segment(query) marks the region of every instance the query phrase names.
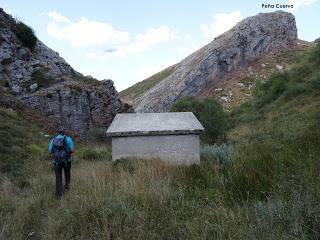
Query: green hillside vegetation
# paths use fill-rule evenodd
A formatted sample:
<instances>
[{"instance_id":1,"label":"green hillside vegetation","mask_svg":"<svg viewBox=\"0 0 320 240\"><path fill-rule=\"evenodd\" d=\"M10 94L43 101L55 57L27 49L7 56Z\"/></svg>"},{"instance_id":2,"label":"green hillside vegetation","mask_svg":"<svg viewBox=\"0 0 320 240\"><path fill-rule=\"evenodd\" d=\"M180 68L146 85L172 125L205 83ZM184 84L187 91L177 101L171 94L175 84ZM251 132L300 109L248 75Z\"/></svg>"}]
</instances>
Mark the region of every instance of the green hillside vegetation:
<instances>
[{"instance_id":1,"label":"green hillside vegetation","mask_svg":"<svg viewBox=\"0 0 320 240\"><path fill-rule=\"evenodd\" d=\"M320 239L320 128L320 45L309 54L300 59L289 71L274 75L267 81L258 83L255 88L253 98L235 109L228 116L227 142L219 145L203 145L201 152L201 164L197 166L173 166L157 160L147 161L136 159L126 159L111 163L110 146L97 144L85 145L78 142L73 166L71 190L59 201L54 198L53 172L47 159L46 146L49 139L40 134L37 126L25 122L15 111L2 107L0 113L1 168L0 173L0 239Z\"/></svg>"},{"instance_id":2,"label":"green hillside vegetation","mask_svg":"<svg viewBox=\"0 0 320 240\"><path fill-rule=\"evenodd\" d=\"M136 99L144 93L156 85L169 76L173 73L175 69L175 65L173 65L156 74L136 84L121 92L120 93L120 97L129 102L130 102Z\"/></svg>"}]
</instances>

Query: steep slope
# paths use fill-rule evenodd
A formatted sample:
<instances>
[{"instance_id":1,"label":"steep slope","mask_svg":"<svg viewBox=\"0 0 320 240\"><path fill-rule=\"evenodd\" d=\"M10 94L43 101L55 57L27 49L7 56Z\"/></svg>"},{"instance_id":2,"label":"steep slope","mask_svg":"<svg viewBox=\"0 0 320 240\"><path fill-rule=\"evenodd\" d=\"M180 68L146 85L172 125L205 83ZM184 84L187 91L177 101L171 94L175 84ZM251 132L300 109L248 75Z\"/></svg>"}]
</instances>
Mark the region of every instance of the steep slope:
<instances>
[{"instance_id":1,"label":"steep slope","mask_svg":"<svg viewBox=\"0 0 320 240\"><path fill-rule=\"evenodd\" d=\"M58 124L77 132L81 135L86 133L90 127L100 127L107 128L115 115L119 112L133 111L131 106L121 101L117 92L111 80L98 81L92 78L86 77L76 71L56 52L44 45L41 41L36 39L34 46L29 43L34 37L23 23L16 22L12 17L0 9L0 83L3 90L13 94L24 103L31 107ZM24 36L28 36L27 40Z\"/></svg>"},{"instance_id":2,"label":"steep slope","mask_svg":"<svg viewBox=\"0 0 320 240\"><path fill-rule=\"evenodd\" d=\"M120 97L126 101L132 103L134 99L136 99L146 92L147 91L155 86L163 80L172 74L175 70L176 65L173 65L161 71L142 81L137 83L130 87L120 92Z\"/></svg>"},{"instance_id":3,"label":"steep slope","mask_svg":"<svg viewBox=\"0 0 320 240\"><path fill-rule=\"evenodd\" d=\"M235 71L220 83L215 83L209 84L206 88L202 90L198 96L201 98L209 97L215 99L221 103L225 109L229 110L252 97L255 84L259 81L266 81L273 74L282 72L290 69L293 63L302 56L311 50L314 44L299 40L298 40L296 45L292 48L281 51L277 53L268 53L250 63L249 68L241 68Z\"/></svg>"},{"instance_id":4,"label":"steep slope","mask_svg":"<svg viewBox=\"0 0 320 240\"><path fill-rule=\"evenodd\" d=\"M38 71L44 71L49 75L59 81L72 78L77 74L64 59L60 57L58 53L45 46L40 40L37 40L35 46L31 49L24 44L18 37L17 35L18 30L16 21L11 16L7 14L1 9L0 10L0 78L5 86L6 85L17 95L19 95L36 90L39 84L32 79L34 73Z\"/></svg>"},{"instance_id":5,"label":"steep slope","mask_svg":"<svg viewBox=\"0 0 320 240\"><path fill-rule=\"evenodd\" d=\"M189 56L175 66L175 70L156 85L134 99L133 103L137 111L146 112L158 112L167 111L178 98L189 95L197 96L201 95L202 91L210 86L219 84L227 79L241 69L247 70L251 63L260 58L268 53L276 53L280 51L290 49L296 45L297 37L297 32L294 15L281 11L271 13L261 13L255 16L243 20L230 30L221 35L210 43Z\"/></svg>"},{"instance_id":6,"label":"steep slope","mask_svg":"<svg viewBox=\"0 0 320 240\"><path fill-rule=\"evenodd\" d=\"M250 63L248 68L240 68L235 71L220 83L213 82L201 91L198 95L199 98L204 98L208 97L216 100L222 104L225 109L229 110L234 107L251 98L253 88L257 80L267 80L274 72L281 72L290 68L293 62L312 49L315 44L306 41L298 40L296 45L289 49L284 50L277 53L272 52L264 55L255 60L254 62ZM150 77L120 92L120 97L124 100L135 106L136 100L146 92L155 86L154 79L156 79L158 84L167 77L168 71L169 69L172 73L177 65L173 65Z\"/></svg>"}]
</instances>

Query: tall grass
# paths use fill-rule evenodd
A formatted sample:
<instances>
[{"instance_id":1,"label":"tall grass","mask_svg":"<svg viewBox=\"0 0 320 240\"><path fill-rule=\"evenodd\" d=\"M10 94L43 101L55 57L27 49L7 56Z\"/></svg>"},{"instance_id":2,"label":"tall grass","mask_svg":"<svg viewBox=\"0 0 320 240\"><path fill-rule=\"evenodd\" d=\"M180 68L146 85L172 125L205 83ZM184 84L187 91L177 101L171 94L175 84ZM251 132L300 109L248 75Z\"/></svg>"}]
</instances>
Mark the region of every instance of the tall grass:
<instances>
[{"instance_id":1,"label":"tall grass","mask_svg":"<svg viewBox=\"0 0 320 240\"><path fill-rule=\"evenodd\" d=\"M131 239L211 239L268 239L272 238L277 239L286 238L290 239L315 238L319 236L318 225L319 210L318 198L314 195L298 188L292 191L292 195L283 195L280 190L273 192L263 199L256 198L244 199L239 204L237 199L233 200L231 196L241 196L238 192L226 187L227 182L222 179L226 169L218 169L208 164L197 166L182 167L169 165L160 161L125 160L120 164L115 164L110 161L101 160L93 162L78 158L78 163L73 165L71 190L65 194L63 199L59 201L54 198L53 191L53 175L46 162L37 162L37 175L28 177L29 184L22 192L7 178L1 178L1 190L0 203L1 225L0 238L7 239ZM245 169L252 172L252 166ZM237 182L239 187L242 182Z\"/></svg>"}]
</instances>

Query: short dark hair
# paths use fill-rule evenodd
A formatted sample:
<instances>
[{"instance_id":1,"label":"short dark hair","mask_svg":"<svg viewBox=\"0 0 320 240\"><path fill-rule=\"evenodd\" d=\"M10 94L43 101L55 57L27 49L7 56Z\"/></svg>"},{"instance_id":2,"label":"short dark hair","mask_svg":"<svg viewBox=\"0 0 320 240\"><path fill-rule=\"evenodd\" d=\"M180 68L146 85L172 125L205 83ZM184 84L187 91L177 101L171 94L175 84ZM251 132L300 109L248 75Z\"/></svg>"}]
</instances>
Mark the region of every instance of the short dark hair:
<instances>
[{"instance_id":1,"label":"short dark hair","mask_svg":"<svg viewBox=\"0 0 320 240\"><path fill-rule=\"evenodd\" d=\"M57 132L62 135L65 135L66 134L66 130L62 127L60 127Z\"/></svg>"}]
</instances>

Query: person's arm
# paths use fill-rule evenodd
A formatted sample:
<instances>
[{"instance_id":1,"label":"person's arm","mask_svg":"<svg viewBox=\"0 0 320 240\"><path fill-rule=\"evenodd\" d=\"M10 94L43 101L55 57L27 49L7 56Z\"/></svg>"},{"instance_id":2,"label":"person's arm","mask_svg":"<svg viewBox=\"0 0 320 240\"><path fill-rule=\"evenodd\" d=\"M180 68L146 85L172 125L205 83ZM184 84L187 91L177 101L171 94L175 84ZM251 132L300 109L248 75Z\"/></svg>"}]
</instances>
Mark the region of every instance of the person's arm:
<instances>
[{"instance_id":1,"label":"person's arm","mask_svg":"<svg viewBox=\"0 0 320 240\"><path fill-rule=\"evenodd\" d=\"M74 151L74 145L73 141L71 137L67 137L67 143L68 149L71 155Z\"/></svg>"},{"instance_id":2,"label":"person's arm","mask_svg":"<svg viewBox=\"0 0 320 240\"><path fill-rule=\"evenodd\" d=\"M52 139L49 144L48 149L49 153L51 153L53 144L53 139Z\"/></svg>"}]
</instances>

